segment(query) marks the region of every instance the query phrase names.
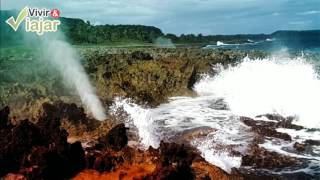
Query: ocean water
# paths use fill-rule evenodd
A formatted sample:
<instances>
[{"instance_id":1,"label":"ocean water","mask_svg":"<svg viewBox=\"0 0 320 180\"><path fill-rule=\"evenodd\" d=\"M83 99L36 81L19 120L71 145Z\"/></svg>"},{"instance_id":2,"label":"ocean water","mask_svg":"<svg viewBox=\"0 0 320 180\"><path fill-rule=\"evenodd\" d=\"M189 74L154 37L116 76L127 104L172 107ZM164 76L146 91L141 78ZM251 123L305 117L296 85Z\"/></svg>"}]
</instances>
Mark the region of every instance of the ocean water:
<instances>
[{"instance_id":1,"label":"ocean water","mask_svg":"<svg viewBox=\"0 0 320 180\"><path fill-rule=\"evenodd\" d=\"M254 136L250 129L239 120L241 116L251 117L257 120L269 120L256 117L263 114L278 114L286 117L290 116L295 117L293 123L305 127L303 130L277 129L278 132L285 132L292 136L293 142L287 142L274 138L268 140L259 146L281 154L302 159L308 163L304 166L279 170L267 170L274 174L296 172L305 172L318 177L320 173L320 146L312 146L312 150L302 153L297 153L292 146L296 142L302 142L308 139L320 140L320 115L319 111L320 103L320 81L318 69L318 61L314 61L304 58L303 54L294 58L290 57L287 49L283 49L264 59L253 59L245 58L234 66L224 67L217 65L213 67L218 73L214 76L205 75L194 85L194 90L198 95L194 97L183 96L170 98L169 102L154 108L147 108L134 103L130 99L116 98L114 104L111 108L111 113L115 114L121 109L128 113L127 124L139 138L139 142L142 148L146 148L150 146L158 147L161 140L169 141L180 134L194 128L208 127L215 130L204 137L191 139L189 143L200 151L202 156L209 162L220 167L229 173L234 168L241 168L242 157L248 149L248 145L252 142ZM241 152L235 156L233 151Z\"/></svg>"},{"instance_id":2,"label":"ocean water","mask_svg":"<svg viewBox=\"0 0 320 180\"><path fill-rule=\"evenodd\" d=\"M228 49L247 50L260 50L270 52L276 52L280 50L281 49L285 49L289 52L315 52L320 53L320 40L301 39L297 40L279 40L275 38L271 38L273 39L268 39L260 41L253 41L249 39L248 38L248 43L236 44L224 43L226 42L219 41L215 44L210 44L203 48L206 49Z\"/></svg>"}]
</instances>

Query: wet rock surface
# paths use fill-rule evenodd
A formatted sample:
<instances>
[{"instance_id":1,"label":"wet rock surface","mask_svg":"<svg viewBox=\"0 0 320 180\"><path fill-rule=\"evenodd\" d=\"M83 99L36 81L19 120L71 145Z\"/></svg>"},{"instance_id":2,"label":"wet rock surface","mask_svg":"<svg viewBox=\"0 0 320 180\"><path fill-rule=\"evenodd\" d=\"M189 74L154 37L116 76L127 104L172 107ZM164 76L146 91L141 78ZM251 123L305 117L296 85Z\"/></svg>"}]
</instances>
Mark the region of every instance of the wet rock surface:
<instances>
[{"instance_id":1,"label":"wet rock surface","mask_svg":"<svg viewBox=\"0 0 320 180\"><path fill-rule=\"evenodd\" d=\"M247 169L245 170L241 170L241 172L234 172L236 175L237 173L241 174L242 178L246 180L286 180L313 180L314 178L312 176L302 172L290 173L284 173L280 175L274 174L270 174L266 171L262 172L257 171L254 169Z\"/></svg>"},{"instance_id":2,"label":"wet rock surface","mask_svg":"<svg viewBox=\"0 0 320 180\"><path fill-rule=\"evenodd\" d=\"M241 167L238 171L242 174L245 179L313 179L312 176L304 172L297 172L276 174L266 171L269 170L280 171L290 167L294 169L294 167L307 167L305 159L296 158L280 154L274 151L269 150L260 146L262 144L267 140L273 140L277 139L280 141L286 141L291 142L292 140L291 136L285 133L277 132L276 128L285 128L289 129L300 130L304 128L294 124L292 124L293 117L287 117L287 118L272 114L262 115L268 119L268 121L259 120L255 120L247 117L241 117L240 120L246 125L250 127L252 132L254 132L255 136L253 140L249 146L248 150L242 158L242 162ZM306 142L302 143L295 142L293 145L293 149L294 149L298 152L303 152L308 148L308 144ZM260 169L260 171L254 171L254 169ZM261 118L263 116L257 116L257 118ZM238 172L233 172L236 174ZM311 143L314 141L310 141ZM249 167L251 168L244 168Z\"/></svg>"},{"instance_id":3,"label":"wet rock surface","mask_svg":"<svg viewBox=\"0 0 320 180\"><path fill-rule=\"evenodd\" d=\"M174 137L170 138L170 141L173 142L178 142L181 144L190 144L191 141L195 139L205 138L207 135L215 131L217 131L216 130L210 127L205 126L201 126L203 127L192 128L181 132L175 135Z\"/></svg>"},{"instance_id":4,"label":"wet rock surface","mask_svg":"<svg viewBox=\"0 0 320 180\"><path fill-rule=\"evenodd\" d=\"M289 117L284 117L280 115L276 114L267 114L263 115L256 116L256 118L258 118L265 117L270 120L277 121L276 123L270 123L271 126L277 128L283 128L299 130L303 129L303 127L298 125L293 124L293 120L296 118L291 116Z\"/></svg>"},{"instance_id":5,"label":"wet rock surface","mask_svg":"<svg viewBox=\"0 0 320 180\"><path fill-rule=\"evenodd\" d=\"M320 146L320 140L312 140L308 139L310 140L306 140L304 143L308 145L313 145Z\"/></svg>"},{"instance_id":6,"label":"wet rock surface","mask_svg":"<svg viewBox=\"0 0 320 180\"><path fill-rule=\"evenodd\" d=\"M305 151L306 147L305 148L306 145L301 143L295 142L297 143L294 143L293 147L298 151L302 152Z\"/></svg>"},{"instance_id":7,"label":"wet rock surface","mask_svg":"<svg viewBox=\"0 0 320 180\"><path fill-rule=\"evenodd\" d=\"M255 134L255 138L243 158L242 166L248 166L254 170L241 169L228 174L219 168L210 164L200 157L198 151L186 145L162 142L159 149L150 148L144 151L128 146L128 137L125 126L108 120L101 123L88 116L83 108L79 106L79 100L74 95L66 92L59 78L55 78L42 82L25 82L11 82L5 79L6 84L1 84L0 91L0 104L3 108L0 112L0 175L15 178L40 179L79 179L83 178L104 179L247 179L313 179L310 175L303 173L295 173L276 175L256 170L256 168L276 169L280 170L287 167L303 165L302 161L273 152L259 146L267 139L277 139L292 143L292 137L285 133L277 132L275 128L285 128L299 130L304 127L292 124L293 117L283 117L273 114L260 115L256 118L266 118L274 121L258 121L248 118L241 119L251 130ZM126 49L115 48L99 50L89 48L80 50L81 55L85 68L98 91L99 96L105 104L109 104L114 97L121 96L128 97L139 103L155 106L167 101L168 97L176 95L193 95L192 88L202 73L216 74L211 67L217 64L224 66L233 65L246 56L253 57L264 57L266 53L256 52L246 52L231 50L205 50L189 48L169 49L138 48ZM210 128L203 127L184 132L176 142L188 144L188 140L203 137L216 130ZM308 140L293 144L294 151L308 151L308 147L320 145L320 141L314 140ZM14 105L22 104L11 109L2 105L13 103ZM88 136L89 141L78 143L84 136ZM37 72L35 77L41 77L45 73ZM233 152L238 156L241 152ZM29 117L25 120L19 117ZM77 104L64 102L78 102ZM72 142L67 139L74 138Z\"/></svg>"},{"instance_id":8,"label":"wet rock surface","mask_svg":"<svg viewBox=\"0 0 320 180\"><path fill-rule=\"evenodd\" d=\"M298 163L298 160L294 158L282 155L279 154L275 152L271 152L264 148L262 148L257 145L252 145L247 155L243 156L242 161L242 166L251 166L257 168L273 169L287 167L295 165Z\"/></svg>"},{"instance_id":9,"label":"wet rock surface","mask_svg":"<svg viewBox=\"0 0 320 180\"><path fill-rule=\"evenodd\" d=\"M61 128L60 119L56 116L50 117L50 112L54 112L56 109L50 105L46 104L44 106L46 110L37 122L33 123L28 120L23 120L17 125L9 125L1 129L0 146L0 177L5 177L5 179L15 178L28 179L67 179L72 178L76 179L97 177L99 179L131 179L133 178L138 179L195 179L207 178L212 179L227 179L228 175L221 169L209 164L203 159L202 159L197 151L191 147L179 144L161 142L159 149L150 148L145 151L127 146L128 140L127 133L127 129L122 123L115 126L105 135L98 138L96 142L92 146L83 148L81 142L68 143L67 139L68 135L67 131ZM6 107L0 111L1 122L9 122L9 115L10 109Z\"/></svg>"},{"instance_id":10,"label":"wet rock surface","mask_svg":"<svg viewBox=\"0 0 320 180\"><path fill-rule=\"evenodd\" d=\"M268 169L276 169L280 170L287 167L302 166L304 162L299 159L286 156L268 150L259 146L268 137L279 138L285 141L291 141L284 136L274 135L272 131L258 130L254 128L263 128L261 123L248 118L242 118L243 122L247 125L251 127L256 136L245 155L243 155L241 168L237 170L234 168L230 175L217 167L210 164L204 160L196 149L187 144L181 144L161 142L158 149L150 148L146 150L141 150L135 147L128 146L128 138L127 129L124 124L114 125L105 135L100 135L93 141L85 146L79 142L70 143L67 141L68 135L67 131L61 127L61 112L51 104L45 104L42 113L38 120L34 123L27 120L20 121L17 125L10 124L10 108L6 107L0 111L1 122L6 122L6 126L1 126L0 149L0 176L8 178L43 179L144 179L154 180L161 179L311 179L311 176L302 172L277 175L260 171L250 171L251 168ZM206 127L200 127L184 132L181 136L186 139L191 138L200 138L216 130ZM319 143L313 139L308 141L294 145L297 151L302 151L308 145L314 145ZM72 116L74 120L78 118L77 115L86 119L86 115L80 110L71 108L76 115ZM274 122L262 122L272 126L282 126ZM61 105L58 107L70 107L67 105Z\"/></svg>"},{"instance_id":11,"label":"wet rock surface","mask_svg":"<svg viewBox=\"0 0 320 180\"><path fill-rule=\"evenodd\" d=\"M241 117L240 120L246 125L251 127L252 131L261 136L272 137L282 139L287 141L291 141L291 136L285 133L277 132L276 128L280 127L282 126L277 123L268 121L257 121L249 118L243 117Z\"/></svg>"},{"instance_id":12,"label":"wet rock surface","mask_svg":"<svg viewBox=\"0 0 320 180\"><path fill-rule=\"evenodd\" d=\"M111 177L117 179L147 179L151 180L160 179L200 179L204 177L211 179L228 179L228 175L221 169L209 164L202 158L200 156L197 151L189 146L187 146L180 144L161 142L159 148L155 149L151 147L148 150L144 151L126 146L121 142L126 142L126 138L124 136L126 128L121 124L114 127L106 137L100 138L99 143L95 146L99 146L102 151L98 152L95 150L98 148L88 148L86 158L88 163L87 169L93 169L101 173L98 176L95 171L90 171L86 170L78 174L74 179L80 179L86 177L99 177L99 179L110 179ZM115 137L116 134L118 137L114 139L124 139L116 142L118 148L114 148L114 145L105 143L111 137ZM134 171L138 166L140 169L139 173ZM211 175L210 171L215 173Z\"/></svg>"}]
</instances>

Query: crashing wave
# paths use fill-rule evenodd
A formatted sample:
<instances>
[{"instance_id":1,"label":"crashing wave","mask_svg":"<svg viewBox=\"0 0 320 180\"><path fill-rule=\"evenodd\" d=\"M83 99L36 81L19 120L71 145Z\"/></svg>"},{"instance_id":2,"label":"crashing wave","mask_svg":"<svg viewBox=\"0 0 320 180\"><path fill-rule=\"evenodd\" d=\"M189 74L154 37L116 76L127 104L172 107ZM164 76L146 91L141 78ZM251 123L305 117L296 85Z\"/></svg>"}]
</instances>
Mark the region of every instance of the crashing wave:
<instances>
[{"instance_id":1,"label":"crashing wave","mask_svg":"<svg viewBox=\"0 0 320 180\"><path fill-rule=\"evenodd\" d=\"M255 117L262 114L279 114L285 117L292 116L296 117L293 123L312 128L320 128L320 115L318 111L320 100L320 81L313 64L301 58L292 59L283 57L262 59L252 59L246 58L237 65L224 68L219 66L215 68L221 71L214 77L206 76L197 83L194 88L198 95L197 97L172 97L170 101L155 108L144 108L125 99L117 98L112 109L113 112L120 108L124 109L130 117L127 121L127 125L136 127L136 131L140 138L140 142L143 147L153 146L158 147L161 140L169 140L185 131L189 131L196 128L207 127L212 128L213 131L201 138L194 138L188 142L200 151L202 156L209 162L223 169L228 172L233 168L239 168L241 165L241 156L247 149L253 138L253 134L248 129L239 119L240 116ZM293 153L288 153L280 147L292 146L292 143L273 144L270 140L260 146L290 156L312 159L312 163L317 164L320 160L319 149L314 151L319 154L314 158L308 155L297 155ZM294 141L293 143L302 141L302 138L292 136ZM239 156L231 153L233 151L241 152ZM279 131L287 131L282 129L276 129ZM290 132L289 134L304 132ZM315 133L309 135L313 137Z\"/></svg>"},{"instance_id":2,"label":"crashing wave","mask_svg":"<svg viewBox=\"0 0 320 180\"><path fill-rule=\"evenodd\" d=\"M221 41L217 41L217 44L215 45L220 46L226 45Z\"/></svg>"},{"instance_id":3,"label":"crashing wave","mask_svg":"<svg viewBox=\"0 0 320 180\"><path fill-rule=\"evenodd\" d=\"M264 41L271 42L272 42L276 40L275 38L268 38Z\"/></svg>"}]
</instances>

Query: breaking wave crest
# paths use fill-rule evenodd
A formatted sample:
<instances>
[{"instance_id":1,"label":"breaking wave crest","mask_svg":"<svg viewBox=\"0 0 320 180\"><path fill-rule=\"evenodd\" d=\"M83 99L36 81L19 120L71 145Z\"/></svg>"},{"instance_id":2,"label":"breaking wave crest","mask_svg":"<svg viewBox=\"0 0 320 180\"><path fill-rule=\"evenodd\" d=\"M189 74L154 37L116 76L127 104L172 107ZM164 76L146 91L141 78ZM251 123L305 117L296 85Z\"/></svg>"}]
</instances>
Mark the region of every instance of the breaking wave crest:
<instances>
[{"instance_id":1,"label":"breaking wave crest","mask_svg":"<svg viewBox=\"0 0 320 180\"><path fill-rule=\"evenodd\" d=\"M236 65L225 68L219 67L219 73L213 77L209 76L204 76L199 82L195 84L194 89L198 96L194 97L174 97L170 98L169 102L161 105L155 108L145 108L133 103L128 99L117 98L110 111L115 112L121 107L129 116L126 123L130 126L134 126L140 139L140 144L144 147L152 146L157 148L161 140L172 140L179 133L198 128L204 127L213 129L213 131L208 133L205 137L196 137L190 140L190 144L194 146L200 151L202 156L209 162L220 167L230 173L232 168L241 166L241 155L232 154L232 150L242 153L246 151L249 143L253 140L253 135L249 130L239 119L240 116L255 117L262 114L275 113L284 116L295 116L294 123L310 128L320 128L320 113L318 113L318 109L320 101L320 81L313 64L301 58L292 59L288 58L273 58L251 60L247 57Z\"/></svg>"},{"instance_id":2,"label":"breaking wave crest","mask_svg":"<svg viewBox=\"0 0 320 180\"><path fill-rule=\"evenodd\" d=\"M195 91L201 96L213 95L224 99L230 109L234 114L244 116L254 117L258 115L269 113L279 114L283 116L295 116L295 123L310 128L320 127L320 114L318 108L320 104L320 80L313 64L301 58L292 59L286 58L271 58L259 60L252 60L246 57L239 65L222 70L217 76L211 77L206 77L196 84Z\"/></svg>"}]
</instances>

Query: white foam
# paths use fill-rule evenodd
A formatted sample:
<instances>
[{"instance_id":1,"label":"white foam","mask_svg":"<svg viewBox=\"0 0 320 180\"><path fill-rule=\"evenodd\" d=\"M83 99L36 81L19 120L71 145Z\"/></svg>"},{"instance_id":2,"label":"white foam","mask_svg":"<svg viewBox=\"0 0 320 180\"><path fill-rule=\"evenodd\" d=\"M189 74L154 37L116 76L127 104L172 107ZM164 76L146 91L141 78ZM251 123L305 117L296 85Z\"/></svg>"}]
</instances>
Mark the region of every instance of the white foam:
<instances>
[{"instance_id":1,"label":"white foam","mask_svg":"<svg viewBox=\"0 0 320 180\"><path fill-rule=\"evenodd\" d=\"M305 129L299 130L279 128L276 131L289 134L292 138L292 142L284 141L279 139L267 140L262 144L259 145L259 146L269 150L269 151L273 151L283 155L308 160L308 165L305 167L300 167L296 169L295 170L291 169L286 170L284 169L279 172L271 172L273 173L282 174L280 173L285 173L304 172L310 174L314 174L318 173L320 169L319 165L320 161L320 146L314 146L309 150L305 152L302 152L296 153L296 150L294 149L294 145L296 142L303 143L303 141L310 139L315 140L319 140L320 136L320 132L318 131L309 131Z\"/></svg>"},{"instance_id":2,"label":"white foam","mask_svg":"<svg viewBox=\"0 0 320 180\"><path fill-rule=\"evenodd\" d=\"M308 140L320 140L320 131L311 131L306 129L298 130L290 129L278 128L277 131L280 132L289 134L293 139Z\"/></svg>"},{"instance_id":3,"label":"white foam","mask_svg":"<svg viewBox=\"0 0 320 180\"><path fill-rule=\"evenodd\" d=\"M130 116L126 123L127 123L128 126L134 125L138 130L138 134L140 139L140 143L142 144L144 148L148 148L150 146L157 148L159 145L159 138L160 134L157 134L156 126L154 125L154 121L151 113L152 113L150 109L147 109L140 106L136 104L132 103L130 99L116 98L113 105L110 109L111 113L116 114L119 109L123 109Z\"/></svg>"},{"instance_id":4,"label":"white foam","mask_svg":"<svg viewBox=\"0 0 320 180\"><path fill-rule=\"evenodd\" d=\"M234 67L230 67L221 71L216 77L207 77L196 84L195 89L198 94L202 96L211 94L224 99L233 113L243 116L256 117L254 116L269 113L276 113L285 116L298 116L296 123L308 127L320 127L320 113L317 111L320 104L320 81L312 64L309 63L302 59L293 59L283 58L279 59L273 58L258 60L252 60L247 58L241 63Z\"/></svg>"},{"instance_id":5,"label":"white foam","mask_svg":"<svg viewBox=\"0 0 320 180\"><path fill-rule=\"evenodd\" d=\"M203 157L209 162L218 166L228 172L233 168L238 168L241 164L241 156L236 156L232 155L231 151L237 151L241 154L245 153L247 146L251 141L253 136L246 126L241 123L238 116L245 116L254 117L258 115L270 113L277 113L286 116L296 115L300 118L295 122L307 126L318 126L320 118L316 110L320 101L320 97L317 92L320 92L320 84L312 65L301 59L284 59L281 61L275 59L251 60L247 58L235 67L230 67L226 69L220 68L221 72L217 76L213 77L206 76L195 85L194 90L200 95L196 97L176 97L170 98L169 102L152 109L144 108L129 101L117 98L113 107L113 112L122 107L130 116L128 124L132 123L137 129L141 142L145 147L149 146L158 147L160 140L170 140L170 138L182 131L194 128L206 126L216 130L204 138L193 139L190 143L198 149ZM283 148L292 148L294 142L289 143L285 142L272 143L268 141L262 146L273 151L292 156L310 159L310 161L320 162L311 155L298 155L294 153L285 151ZM318 134L308 135L318 138Z\"/></svg>"},{"instance_id":6,"label":"white foam","mask_svg":"<svg viewBox=\"0 0 320 180\"><path fill-rule=\"evenodd\" d=\"M218 130L214 133L210 134L204 139L195 139L190 143L193 145L201 152L201 156L208 162L217 166L229 173L231 172L232 168L238 168L241 166L242 158L241 156L236 156L231 154L230 150L234 150L243 153L246 151L248 141L252 139L249 137L244 138L244 136L240 133L235 131L231 129L232 133L228 133L228 129L225 127L222 128L225 130ZM237 139L236 135L243 136Z\"/></svg>"},{"instance_id":7,"label":"white foam","mask_svg":"<svg viewBox=\"0 0 320 180\"><path fill-rule=\"evenodd\" d=\"M111 109L114 113L119 109L123 108L130 116L126 124L132 123L137 128L140 139L140 141L144 147L152 146L158 148L160 140L167 140L179 132L189 129L205 126L215 129L214 135L208 135L208 137L204 139L195 139L190 143L200 150L202 155L207 161L216 165L228 172L234 167L239 167L241 163L241 157L236 157L230 154L229 149L226 149L228 145L238 146L233 150L242 151L250 140L251 134L244 131L248 128L239 123L238 117L234 117L228 110L219 110L214 108L215 105L217 109L224 104L216 105L217 98L212 96L201 97L175 97L171 98L169 103L163 104L156 108L152 109L147 109L133 103L126 99L117 98ZM219 145L221 151L218 154L215 147ZM220 146L227 146L222 150Z\"/></svg>"},{"instance_id":8,"label":"white foam","mask_svg":"<svg viewBox=\"0 0 320 180\"><path fill-rule=\"evenodd\" d=\"M219 46L221 46L226 45L221 41L217 41L216 45Z\"/></svg>"},{"instance_id":9,"label":"white foam","mask_svg":"<svg viewBox=\"0 0 320 180\"><path fill-rule=\"evenodd\" d=\"M274 38L267 38L266 40L267 42L271 42L277 40Z\"/></svg>"},{"instance_id":10,"label":"white foam","mask_svg":"<svg viewBox=\"0 0 320 180\"><path fill-rule=\"evenodd\" d=\"M217 166L229 173L231 172L232 168L238 168L241 166L242 158L243 157L237 156L233 156L227 151L216 151L214 146L214 142L212 140L208 140L203 142L199 144L201 145L197 145L198 150L201 152L201 156L208 162Z\"/></svg>"}]
</instances>

